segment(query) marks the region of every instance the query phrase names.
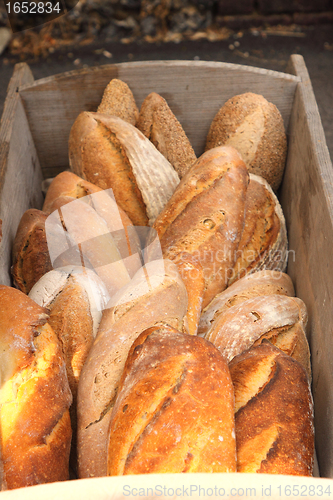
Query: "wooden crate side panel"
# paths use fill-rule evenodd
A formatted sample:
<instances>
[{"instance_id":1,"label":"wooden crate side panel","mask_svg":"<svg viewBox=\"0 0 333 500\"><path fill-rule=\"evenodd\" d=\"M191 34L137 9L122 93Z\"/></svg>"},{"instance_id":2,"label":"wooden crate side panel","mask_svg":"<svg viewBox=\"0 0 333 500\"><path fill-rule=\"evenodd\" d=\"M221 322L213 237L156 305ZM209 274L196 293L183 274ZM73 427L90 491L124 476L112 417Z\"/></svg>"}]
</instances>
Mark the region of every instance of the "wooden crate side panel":
<instances>
[{"instance_id":1,"label":"wooden crate side panel","mask_svg":"<svg viewBox=\"0 0 333 500\"><path fill-rule=\"evenodd\" d=\"M26 116L19 94L19 89L22 82L33 81L30 70L27 65L18 65L14 72L13 77L9 85L8 92L0 129L0 142L1 146L0 157L1 172L0 179L0 217L2 221L2 240L0 244L0 284L11 285L10 271L12 246L18 224L23 213L29 208L34 207L38 208L42 207L43 197L41 191L42 174Z\"/></svg>"},{"instance_id":2,"label":"wooden crate side panel","mask_svg":"<svg viewBox=\"0 0 333 500\"><path fill-rule=\"evenodd\" d=\"M226 100L235 95L249 91L262 94L279 107L287 127L295 90L298 81L297 77L273 71L223 63L176 61L113 64L69 73L42 80L25 89L21 93L45 177L68 167L68 138L71 126L80 112L84 110L92 111L96 110L106 85L113 78L118 78L123 80L132 88L138 107L150 92L155 91L163 96L183 126L197 154L201 154L204 150L205 139L211 122L216 113Z\"/></svg>"},{"instance_id":3,"label":"wooden crate side panel","mask_svg":"<svg viewBox=\"0 0 333 500\"><path fill-rule=\"evenodd\" d=\"M293 56L290 68L302 77L302 82L296 91L294 105L290 123L290 138L287 163L281 194L281 201L287 222L289 242L291 252L289 262L288 271L295 285L296 295L302 299L307 306L309 316L308 329L310 340L313 374L313 389L315 408L316 445L320 474L325 477L333 477L333 422L331 417L333 410L333 368L332 363L333 341L333 318L332 313L333 283L330 277L332 266L333 228L333 171L317 106L313 93L309 77L302 58Z\"/></svg>"}]
</instances>

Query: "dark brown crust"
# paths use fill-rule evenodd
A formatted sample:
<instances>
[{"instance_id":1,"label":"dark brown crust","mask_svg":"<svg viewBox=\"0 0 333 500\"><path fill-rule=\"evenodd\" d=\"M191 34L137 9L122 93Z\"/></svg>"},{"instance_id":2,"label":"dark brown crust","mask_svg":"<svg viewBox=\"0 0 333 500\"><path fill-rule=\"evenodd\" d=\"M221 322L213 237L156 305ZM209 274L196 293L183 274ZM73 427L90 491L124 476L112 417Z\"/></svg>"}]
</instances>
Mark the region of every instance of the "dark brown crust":
<instances>
[{"instance_id":1,"label":"dark brown crust","mask_svg":"<svg viewBox=\"0 0 333 500\"><path fill-rule=\"evenodd\" d=\"M117 202L126 213L134 225L148 225L148 219L146 213L146 208L124 149L108 125L107 116L102 114L83 112L78 117L72 127L69 139L69 155L71 168L74 173L103 189L112 188Z\"/></svg>"},{"instance_id":2,"label":"dark brown crust","mask_svg":"<svg viewBox=\"0 0 333 500\"><path fill-rule=\"evenodd\" d=\"M13 245L12 258L13 262L12 271L12 275L15 286L25 293L28 294L35 283L45 274L52 269L47 243L45 229L45 221L48 215L40 210L34 209L30 209L23 214L17 230Z\"/></svg>"},{"instance_id":3,"label":"dark brown crust","mask_svg":"<svg viewBox=\"0 0 333 500\"><path fill-rule=\"evenodd\" d=\"M236 405L241 395L247 391L246 387L254 373L260 371L266 363L268 367L269 376L256 393L236 412L236 435L238 458L238 471L311 476L313 469L314 437L313 420L313 403L308 380L305 371L301 365L290 357L271 345L268 341L252 349L233 359L229 366L235 390ZM262 441L260 444L260 436L271 432L272 438L265 450ZM263 460L254 459L254 449L250 450L250 442L256 438L258 447L255 451L261 456Z\"/></svg>"},{"instance_id":4,"label":"dark brown crust","mask_svg":"<svg viewBox=\"0 0 333 500\"><path fill-rule=\"evenodd\" d=\"M133 344L129 353L120 385L110 424L108 475L118 475L152 473L209 472L235 472L235 450L233 412L233 392L228 367L219 353L212 345L199 337L183 334L172 328L166 326L153 328L143 332Z\"/></svg>"},{"instance_id":5,"label":"dark brown crust","mask_svg":"<svg viewBox=\"0 0 333 500\"><path fill-rule=\"evenodd\" d=\"M1 364L5 375L0 402L0 414L2 429L2 445L3 489L10 489L48 482L67 480L69 476L69 459L71 436L71 428L68 408L73 400L68 384L62 350L55 334L46 321L45 309L39 306L20 291L8 287L0 286L0 308L0 340L2 347L8 346L8 349L1 349ZM15 369L9 362L14 357Z\"/></svg>"},{"instance_id":6,"label":"dark brown crust","mask_svg":"<svg viewBox=\"0 0 333 500\"><path fill-rule=\"evenodd\" d=\"M248 184L248 173L244 163L236 151L232 148L217 148L202 155L181 182L162 213L157 219L154 226L160 236L162 249L164 257L179 262L186 260L186 254L191 254L200 264L205 281L205 287L202 307L206 306L214 296L225 288L235 262L236 254L244 224L244 212L246 192ZM192 292L188 287L189 296Z\"/></svg>"},{"instance_id":7,"label":"dark brown crust","mask_svg":"<svg viewBox=\"0 0 333 500\"><path fill-rule=\"evenodd\" d=\"M137 127L154 145L173 166L178 174L181 179L194 163L197 158L181 124L171 110L165 99L157 93L153 92L146 97L141 106Z\"/></svg>"},{"instance_id":8,"label":"dark brown crust","mask_svg":"<svg viewBox=\"0 0 333 500\"><path fill-rule=\"evenodd\" d=\"M281 183L285 164L287 148L287 141L282 116L274 104L270 103L261 95L250 93L246 93L232 97L222 106L213 119L206 141L206 150L219 146L225 145L229 139L246 118L249 115L261 107L264 114L264 132L258 139L257 149L254 158L248 165L249 171L265 178L275 191Z\"/></svg>"}]
</instances>

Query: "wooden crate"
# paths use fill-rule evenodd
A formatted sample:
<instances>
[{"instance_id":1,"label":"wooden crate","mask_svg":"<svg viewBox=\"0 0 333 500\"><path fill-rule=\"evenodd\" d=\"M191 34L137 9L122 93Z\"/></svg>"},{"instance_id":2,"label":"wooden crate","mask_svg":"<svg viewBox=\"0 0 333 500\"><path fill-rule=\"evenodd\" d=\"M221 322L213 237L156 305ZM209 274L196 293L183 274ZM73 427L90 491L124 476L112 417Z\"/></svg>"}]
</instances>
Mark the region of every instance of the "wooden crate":
<instances>
[{"instance_id":1,"label":"wooden crate","mask_svg":"<svg viewBox=\"0 0 333 500\"><path fill-rule=\"evenodd\" d=\"M19 221L24 211L31 207L41 208L42 203L41 180L68 168L68 139L70 128L81 110L95 111L107 82L116 77L128 82L139 107L148 93L155 91L164 96L182 124L197 154L201 154L210 123L216 112L227 99L237 94L249 91L262 94L277 106L282 114L288 134L289 147L286 169L280 193L280 199L285 214L289 239L289 260L288 271L294 283L297 295L306 303L309 314L309 338L312 355L313 388L315 407L316 447L321 477L333 479L333 364L331 360L333 353L333 272L331 268L331 256L333 244L333 170L309 76L302 57L294 54L289 61L287 74L251 67L215 62L161 61L108 65L69 72L35 81L28 66L24 63L16 65L9 87L0 128L0 214L3 236L0 246L0 283L10 284L11 247ZM171 485L191 484L190 475L175 475L171 477L158 476L127 478L105 478L68 482L60 486L62 495L67 498L102 498L121 497L125 485ZM333 494L333 482L328 479L257 475L217 475L213 476L216 484L227 486L252 485L264 496L264 489L274 485L277 497L283 499L286 485L309 484L328 484L332 490L326 498ZM28 488L34 498L53 498L54 484ZM193 484L200 477L201 483L211 487L212 480L204 475L196 475ZM21 492L1 492L5 500L7 493L12 499ZM313 498L311 490L303 491Z\"/></svg>"}]
</instances>

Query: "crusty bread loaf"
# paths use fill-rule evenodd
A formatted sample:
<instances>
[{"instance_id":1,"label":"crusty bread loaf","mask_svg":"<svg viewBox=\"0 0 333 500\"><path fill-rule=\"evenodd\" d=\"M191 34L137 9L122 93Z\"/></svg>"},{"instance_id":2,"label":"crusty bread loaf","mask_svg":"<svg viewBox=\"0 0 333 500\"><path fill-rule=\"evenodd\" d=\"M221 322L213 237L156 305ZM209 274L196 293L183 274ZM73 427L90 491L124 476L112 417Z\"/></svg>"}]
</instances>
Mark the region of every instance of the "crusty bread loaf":
<instances>
[{"instance_id":1,"label":"crusty bread loaf","mask_svg":"<svg viewBox=\"0 0 333 500\"><path fill-rule=\"evenodd\" d=\"M120 118L99 113L82 112L78 117L72 127L69 139L69 158L72 171L103 189L112 188L116 200L119 205L127 214L133 223L138 226L151 225L171 196L179 181L179 177L170 163L138 129Z\"/></svg>"},{"instance_id":2,"label":"crusty bread loaf","mask_svg":"<svg viewBox=\"0 0 333 500\"><path fill-rule=\"evenodd\" d=\"M252 346L259 343L266 339L297 360L303 365L310 379L311 375L310 354L305 332L307 321L307 312L305 304L301 299L282 295L272 294L273 295L254 297L244 301L239 304L229 308L217 317L204 337L209 340L219 349L228 362Z\"/></svg>"},{"instance_id":3,"label":"crusty bread loaf","mask_svg":"<svg viewBox=\"0 0 333 500\"><path fill-rule=\"evenodd\" d=\"M259 346L253 347L231 361L229 366L234 387L235 397L236 440L237 446L237 472L244 472L311 476L313 469L314 443L313 412L313 404L309 381L303 367L296 361L266 341Z\"/></svg>"},{"instance_id":4,"label":"crusty bread loaf","mask_svg":"<svg viewBox=\"0 0 333 500\"><path fill-rule=\"evenodd\" d=\"M228 287L214 298L211 302L203 311L200 317L200 321L198 329L198 333L204 335L210 329L217 318L231 307L236 306L249 299L261 296L276 294L280 294L294 297L295 293L291 278L286 274L279 271L267 270L263 271L259 271L246 275Z\"/></svg>"},{"instance_id":5,"label":"crusty bread loaf","mask_svg":"<svg viewBox=\"0 0 333 500\"><path fill-rule=\"evenodd\" d=\"M235 449L233 389L227 364L214 346L201 338L184 334L166 325L145 330L136 340L130 350L111 417L108 446L108 475L120 475L154 473L235 472Z\"/></svg>"},{"instance_id":6,"label":"crusty bread loaf","mask_svg":"<svg viewBox=\"0 0 333 500\"><path fill-rule=\"evenodd\" d=\"M206 150L219 146L226 145L235 147L240 153L250 171L265 178L275 191L281 182L285 165L287 146L287 140L282 117L276 106L266 100L263 96L249 92L232 97L219 110L212 121L206 142Z\"/></svg>"},{"instance_id":7,"label":"crusty bread loaf","mask_svg":"<svg viewBox=\"0 0 333 500\"><path fill-rule=\"evenodd\" d=\"M186 329L184 318L187 310L187 293L176 267L171 261L151 261L137 273L130 284L125 287L112 299L113 307L104 311L98 333L82 371L79 383L78 398L78 437L79 477L105 476L107 472L107 434L111 413L121 376L129 349L134 341L142 331L157 324L167 324L179 330Z\"/></svg>"},{"instance_id":8,"label":"crusty bread loaf","mask_svg":"<svg viewBox=\"0 0 333 500\"><path fill-rule=\"evenodd\" d=\"M183 178L163 211L156 220L154 226L160 238L164 257L179 263L188 261L186 257L189 253L197 262L196 271L200 280L204 277L205 285L202 302L203 308L212 300L214 296L225 288L236 258L236 254L244 223L244 212L246 192L249 179L246 167L240 156L234 148L228 147L219 147L211 150L203 154ZM192 289L188 287L189 297ZM187 282L192 283L189 278Z\"/></svg>"},{"instance_id":9,"label":"crusty bread loaf","mask_svg":"<svg viewBox=\"0 0 333 500\"><path fill-rule=\"evenodd\" d=\"M114 78L110 82L105 89L103 95L101 102L97 110L97 112L119 117L135 126L139 115L139 111L132 92L127 84L121 80Z\"/></svg>"},{"instance_id":10,"label":"crusty bread loaf","mask_svg":"<svg viewBox=\"0 0 333 500\"><path fill-rule=\"evenodd\" d=\"M170 108L167 102L163 97L153 91L146 97L141 106L138 120L136 126L154 145L173 166L181 179L194 163L197 158L182 126Z\"/></svg>"},{"instance_id":11,"label":"crusty bread loaf","mask_svg":"<svg viewBox=\"0 0 333 500\"><path fill-rule=\"evenodd\" d=\"M19 290L0 284L0 361L1 371L0 410L2 489L11 489L49 482L67 480L69 475L69 459L71 436L70 418L68 409L73 399L69 388L64 361L59 341L47 321L47 310L41 307Z\"/></svg>"},{"instance_id":12,"label":"crusty bread loaf","mask_svg":"<svg viewBox=\"0 0 333 500\"><path fill-rule=\"evenodd\" d=\"M242 235L237 252L237 258L231 274L228 281L228 285L232 284L236 280L248 273L264 269L272 269L285 272L287 263L287 251L288 247L286 226L282 209L278 200L271 187L262 177L250 173L250 180L246 195L245 210L245 221Z\"/></svg>"},{"instance_id":13,"label":"crusty bread loaf","mask_svg":"<svg viewBox=\"0 0 333 500\"><path fill-rule=\"evenodd\" d=\"M52 269L52 265L49 254L46 237L45 228L45 221L48 215L38 209L29 209L23 215L18 226L13 245L12 252L12 259L13 263L12 270L12 275L15 286L25 293L28 294L32 287L44 274Z\"/></svg>"}]
</instances>

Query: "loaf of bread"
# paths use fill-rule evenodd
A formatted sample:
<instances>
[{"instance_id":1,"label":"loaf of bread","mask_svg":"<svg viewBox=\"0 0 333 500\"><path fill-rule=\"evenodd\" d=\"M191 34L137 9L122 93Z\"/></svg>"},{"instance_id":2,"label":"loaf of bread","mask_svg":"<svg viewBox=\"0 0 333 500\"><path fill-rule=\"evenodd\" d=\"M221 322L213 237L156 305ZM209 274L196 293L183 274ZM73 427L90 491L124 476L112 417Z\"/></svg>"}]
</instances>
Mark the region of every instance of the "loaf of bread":
<instances>
[{"instance_id":1,"label":"loaf of bread","mask_svg":"<svg viewBox=\"0 0 333 500\"><path fill-rule=\"evenodd\" d=\"M211 150L203 154L183 178L163 211L156 220L154 226L160 238L164 257L179 263L186 261L188 253L196 262L196 277L192 278L193 284L196 279L200 280L204 277L205 287L202 299L202 307L206 306L213 298L227 286L228 279L235 263L237 249L239 244L244 223L244 215L245 201L249 178L246 167L240 156L234 148L228 147L220 147ZM191 297L191 279L186 279L189 297ZM183 272L187 270L185 265Z\"/></svg>"},{"instance_id":2,"label":"loaf of bread","mask_svg":"<svg viewBox=\"0 0 333 500\"><path fill-rule=\"evenodd\" d=\"M227 364L214 346L200 337L186 335L166 325L148 329L141 334L132 345L129 353L111 417L108 445L108 475L120 475L154 473L236 472L235 457L234 402L233 388Z\"/></svg>"},{"instance_id":3,"label":"loaf of bread","mask_svg":"<svg viewBox=\"0 0 333 500\"><path fill-rule=\"evenodd\" d=\"M104 311L98 333L82 370L79 382L78 399L78 437L79 477L105 476L107 472L107 434L111 413L121 376L129 350L132 344L142 331L157 324L167 324L181 331L188 329L184 319L187 309L187 293L176 267L171 261L152 261L138 271L132 282L121 290L113 299L114 306Z\"/></svg>"},{"instance_id":4,"label":"loaf of bread","mask_svg":"<svg viewBox=\"0 0 333 500\"><path fill-rule=\"evenodd\" d=\"M45 222L48 214L36 209L29 209L23 215L18 226L13 245L12 252L12 260L13 264L11 269L14 285L24 293L28 294L35 283L47 272L53 269L49 254L45 230Z\"/></svg>"},{"instance_id":5,"label":"loaf of bread","mask_svg":"<svg viewBox=\"0 0 333 500\"><path fill-rule=\"evenodd\" d=\"M136 126L154 145L173 166L181 179L194 163L197 158L182 126L170 108L167 102L163 97L153 91L146 97L141 106L138 120Z\"/></svg>"},{"instance_id":6,"label":"loaf of bread","mask_svg":"<svg viewBox=\"0 0 333 500\"><path fill-rule=\"evenodd\" d=\"M237 454L237 472L260 473L311 476L313 471L314 441L313 412L313 402L308 378L304 369L300 364L267 341L260 345L252 348L232 360L229 366L234 387Z\"/></svg>"},{"instance_id":7,"label":"loaf of bread","mask_svg":"<svg viewBox=\"0 0 333 500\"><path fill-rule=\"evenodd\" d=\"M71 430L69 408L72 398L68 383L65 365L60 344L48 321L47 309L41 307L19 290L0 284L0 353L1 379L0 403L1 451L2 489L11 489L43 483L66 480L69 478L69 458L71 438Z\"/></svg>"},{"instance_id":8,"label":"loaf of bread","mask_svg":"<svg viewBox=\"0 0 333 500\"><path fill-rule=\"evenodd\" d=\"M269 339L271 343L275 345L301 363L311 380L310 352L305 332L307 321L307 311L304 302L298 298L272 294L273 295L255 297L244 301L239 304L229 308L223 313L218 316L204 337L211 341L220 351L228 362L252 346L260 343L265 339Z\"/></svg>"},{"instance_id":9,"label":"loaf of bread","mask_svg":"<svg viewBox=\"0 0 333 500\"><path fill-rule=\"evenodd\" d=\"M228 280L228 285L232 284L236 280L248 273L264 269L272 269L284 272L287 264L288 250L287 232L283 212L279 202L271 187L262 177L250 173L250 180L246 195L245 210L245 221L241 239L238 248L236 261L231 274Z\"/></svg>"},{"instance_id":10,"label":"loaf of bread","mask_svg":"<svg viewBox=\"0 0 333 500\"><path fill-rule=\"evenodd\" d=\"M103 95L101 102L96 112L119 117L135 126L139 115L139 111L132 92L126 83L118 79L114 78L110 82L105 89Z\"/></svg>"},{"instance_id":11,"label":"loaf of bread","mask_svg":"<svg viewBox=\"0 0 333 500\"><path fill-rule=\"evenodd\" d=\"M245 301L256 297L277 294L291 296L295 295L294 287L291 279L287 274L277 271L269 270L265 270L248 274L234 283L218 294L202 312L198 329L198 333L204 335L212 326L219 316L226 312L230 308L238 305Z\"/></svg>"},{"instance_id":12,"label":"loaf of bread","mask_svg":"<svg viewBox=\"0 0 333 500\"><path fill-rule=\"evenodd\" d=\"M69 158L71 169L74 173L82 177L104 189L112 188L117 203L127 214L133 223L138 226L151 225L164 207L179 182L179 177L170 163L138 129L120 118L99 113L82 112L78 117L72 127L69 139Z\"/></svg>"},{"instance_id":13,"label":"loaf of bread","mask_svg":"<svg viewBox=\"0 0 333 500\"><path fill-rule=\"evenodd\" d=\"M266 179L273 189L277 190L281 182L285 165L287 149L287 140L282 117L276 106L266 100L263 96L249 92L232 97L222 106L213 119L206 141L206 150L219 146L233 146L238 150L250 171Z\"/></svg>"}]
</instances>

